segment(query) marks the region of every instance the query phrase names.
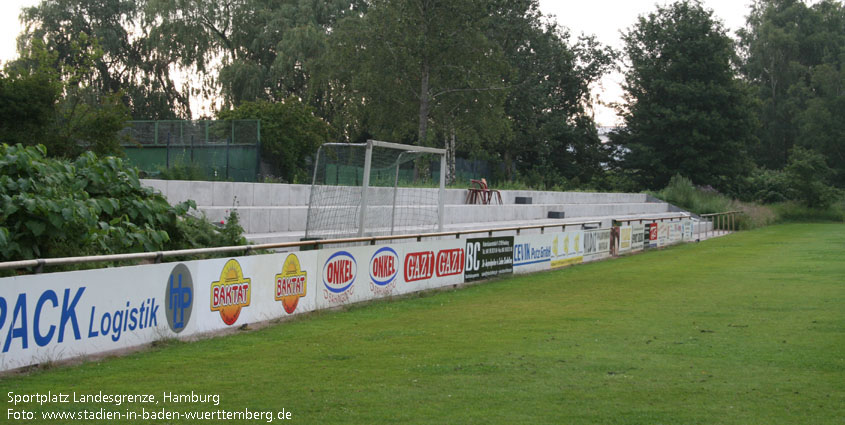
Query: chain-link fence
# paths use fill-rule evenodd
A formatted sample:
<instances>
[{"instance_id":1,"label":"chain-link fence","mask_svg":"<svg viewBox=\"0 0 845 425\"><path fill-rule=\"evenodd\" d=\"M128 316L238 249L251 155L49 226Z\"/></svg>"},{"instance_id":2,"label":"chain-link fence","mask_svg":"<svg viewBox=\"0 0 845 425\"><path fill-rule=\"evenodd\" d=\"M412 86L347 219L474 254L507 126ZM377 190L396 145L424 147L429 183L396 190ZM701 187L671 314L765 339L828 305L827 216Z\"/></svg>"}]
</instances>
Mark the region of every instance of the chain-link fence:
<instances>
[{"instance_id":1,"label":"chain-link fence","mask_svg":"<svg viewBox=\"0 0 845 425\"><path fill-rule=\"evenodd\" d=\"M195 180L256 181L259 172L260 154L260 120L231 120L227 121L209 120L188 121L175 120L173 121L130 121L123 133L126 140L123 144L123 148L129 161L141 170L149 177Z\"/></svg>"}]
</instances>

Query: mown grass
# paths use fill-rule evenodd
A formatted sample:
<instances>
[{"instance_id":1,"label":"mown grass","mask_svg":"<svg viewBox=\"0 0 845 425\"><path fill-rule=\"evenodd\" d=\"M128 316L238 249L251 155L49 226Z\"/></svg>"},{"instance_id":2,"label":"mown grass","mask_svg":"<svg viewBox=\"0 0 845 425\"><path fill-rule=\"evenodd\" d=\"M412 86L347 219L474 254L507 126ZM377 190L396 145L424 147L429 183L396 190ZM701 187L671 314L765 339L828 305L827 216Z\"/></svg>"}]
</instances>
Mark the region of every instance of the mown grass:
<instances>
[{"instance_id":1,"label":"mown grass","mask_svg":"<svg viewBox=\"0 0 845 425\"><path fill-rule=\"evenodd\" d=\"M319 313L303 319L229 337L174 344L120 358L2 379L3 392L62 391L124 393L173 391L221 394L221 405L165 405L167 409L289 410L297 423L527 423L602 424L841 424L845 414L845 225L830 224L789 224L769 227L694 244L557 271L497 281L457 290L356 307L344 312ZM81 406L26 406L35 410L74 410ZM138 409L140 405L125 405L112 410Z\"/></svg>"}]
</instances>

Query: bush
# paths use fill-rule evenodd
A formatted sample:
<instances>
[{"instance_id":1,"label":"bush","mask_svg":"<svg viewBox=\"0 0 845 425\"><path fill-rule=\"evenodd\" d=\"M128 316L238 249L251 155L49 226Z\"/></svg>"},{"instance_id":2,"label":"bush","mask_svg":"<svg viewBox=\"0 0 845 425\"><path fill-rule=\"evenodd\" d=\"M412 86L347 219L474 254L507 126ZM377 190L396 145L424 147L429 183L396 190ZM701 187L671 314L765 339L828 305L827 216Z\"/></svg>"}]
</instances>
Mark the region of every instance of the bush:
<instances>
[{"instance_id":1,"label":"bush","mask_svg":"<svg viewBox=\"0 0 845 425\"><path fill-rule=\"evenodd\" d=\"M164 180L179 180L202 181L206 181L210 180L208 175L202 167L193 163L181 164L183 163L178 163L167 168L168 167L159 166L156 178Z\"/></svg>"},{"instance_id":2,"label":"bush","mask_svg":"<svg viewBox=\"0 0 845 425\"><path fill-rule=\"evenodd\" d=\"M724 212L730 210L731 199L723 195L712 189L704 189L696 187L689 179L679 175L675 175L670 179L669 183L665 188L658 192L652 193L652 195L664 201L697 214L707 214L711 213Z\"/></svg>"},{"instance_id":3,"label":"bush","mask_svg":"<svg viewBox=\"0 0 845 425\"><path fill-rule=\"evenodd\" d=\"M790 195L790 186L789 181L785 173L777 170L759 169L755 169L752 174L749 180L749 188L745 198L768 204L786 201Z\"/></svg>"},{"instance_id":4,"label":"bush","mask_svg":"<svg viewBox=\"0 0 845 425\"><path fill-rule=\"evenodd\" d=\"M798 201L805 206L822 210L826 210L837 201L841 195L837 189L828 184L829 180L833 175L833 171L828 166L823 156L815 151L795 146L791 152L788 164L784 171L788 181L790 194L790 199Z\"/></svg>"},{"instance_id":5,"label":"bush","mask_svg":"<svg viewBox=\"0 0 845 425\"><path fill-rule=\"evenodd\" d=\"M312 108L292 96L280 102L257 101L243 103L233 110L222 111L218 113L218 118L223 120L246 119L261 119L261 157L274 168L273 173L288 183L310 182L307 158L312 157L321 145L331 139L331 128L327 123L316 116Z\"/></svg>"},{"instance_id":6,"label":"bush","mask_svg":"<svg viewBox=\"0 0 845 425\"><path fill-rule=\"evenodd\" d=\"M845 222L845 206L841 205L832 205L825 208L811 208L798 202L791 201L773 205L772 207L776 213L778 221L784 222L803 221L828 221Z\"/></svg>"},{"instance_id":7,"label":"bush","mask_svg":"<svg viewBox=\"0 0 845 425\"><path fill-rule=\"evenodd\" d=\"M243 244L242 231L235 220L232 226L219 231L204 220L187 215L189 210L196 207L192 200L172 207L163 196L140 184L137 169L129 167L119 158L111 157L100 158L89 152L72 161L48 158L44 146L31 147L2 145L0 149L0 261L71 256L108 254ZM208 234L204 238L196 237L197 233Z\"/></svg>"}]
</instances>

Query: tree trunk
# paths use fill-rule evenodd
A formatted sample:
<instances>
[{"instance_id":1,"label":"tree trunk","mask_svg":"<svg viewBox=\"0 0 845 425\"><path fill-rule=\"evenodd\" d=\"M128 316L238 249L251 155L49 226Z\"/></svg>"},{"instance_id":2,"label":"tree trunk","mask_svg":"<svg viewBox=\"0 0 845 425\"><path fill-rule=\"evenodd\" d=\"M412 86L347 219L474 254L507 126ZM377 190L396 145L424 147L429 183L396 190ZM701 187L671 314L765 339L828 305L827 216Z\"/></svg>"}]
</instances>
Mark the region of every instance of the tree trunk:
<instances>
[{"instance_id":1,"label":"tree trunk","mask_svg":"<svg viewBox=\"0 0 845 425\"><path fill-rule=\"evenodd\" d=\"M419 113L418 146L424 146L427 137L429 108L430 108L429 77L429 68L428 64L424 62L421 71L421 83L419 97L420 100ZM414 172L414 179L419 180L423 170L420 170L420 161L415 161Z\"/></svg>"},{"instance_id":2,"label":"tree trunk","mask_svg":"<svg viewBox=\"0 0 845 425\"><path fill-rule=\"evenodd\" d=\"M453 183L456 179L456 160L455 156L456 150L456 133L453 127L449 129L449 133L447 137L447 152L446 156L447 162L447 172L446 176L447 184Z\"/></svg>"},{"instance_id":3,"label":"tree trunk","mask_svg":"<svg viewBox=\"0 0 845 425\"><path fill-rule=\"evenodd\" d=\"M429 67L427 63L424 63L421 70L421 82L419 100L420 98L419 113L419 119L418 142L418 146L424 146L427 136L427 128L430 105L429 80Z\"/></svg>"}]
</instances>

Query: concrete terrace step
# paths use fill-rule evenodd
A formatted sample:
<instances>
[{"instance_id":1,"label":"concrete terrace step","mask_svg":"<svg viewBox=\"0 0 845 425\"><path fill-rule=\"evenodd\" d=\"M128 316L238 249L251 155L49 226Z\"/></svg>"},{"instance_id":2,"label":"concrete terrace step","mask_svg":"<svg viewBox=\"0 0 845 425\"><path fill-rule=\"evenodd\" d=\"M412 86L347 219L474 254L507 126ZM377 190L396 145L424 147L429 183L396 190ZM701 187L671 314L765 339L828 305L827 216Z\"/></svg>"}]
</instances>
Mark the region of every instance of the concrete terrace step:
<instances>
[{"instance_id":1,"label":"concrete terrace step","mask_svg":"<svg viewBox=\"0 0 845 425\"><path fill-rule=\"evenodd\" d=\"M609 216L601 216L559 219L521 220L514 220L480 223L476 222L472 223L453 224L444 226L444 231L463 231L468 230L540 225L561 226L568 224L589 221L601 221L600 226L606 228L611 226L613 220L642 219L654 219L674 217L680 214L673 212L664 212L662 213L634 214L621 216L617 215ZM270 232L250 234L245 235L251 243L257 244L291 242L300 241L304 236L304 231L290 231L286 232ZM712 224L708 222L700 222L694 221L694 231L696 235L711 228ZM401 228L395 234L414 234L431 232L431 229ZM523 234L539 233L539 230L526 230ZM562 228L550 227L546 231L558 231ZM516 234L514 232L500 232L496 235Z\"/></svg>"},{"instance_id":2,"label":"concrete terrace step","mask_svg":"<svg viewBox=\"0 0 845 425\"><path fill-rule=\"evenodd\" d=\"M196 201L199 211L214 223L224 220L233 209L238 212L241 224L249 238L256 241L298 240L304 234L307 218L308 201L311 193L311 185L155 180L145 180L141 182L160 191L173 204L192 199ZM562 212L568 220L578 221L593 217L617 218L630 215L652 215L670 212L670 205L662 202L653 202L644 194L534 191L520 190L501 190L504 205L465 205L467 189L447 189L445 199L445 225L447 229L457 229L510 226L546 220L550 212ZM368 215L367 228L384 226L385 217L389 217L393 206L381 205ZM398 205L397 218L411 210L425 210L428 215L437 215L437 206ZM374 206L378 199L392 200L392 189L374 188L374 194L369 200ZM352 195L361 188L347 187L332 187L324 189L340 196ZM357 214L357 206L338 206L341 216L353 219ZM403 192L428 192L427 195L435 195L439 190L435 188L401 189L397 199L401 200ZM516 197L531 197L532 204L515 204Z\"/></svg>"},{"instance_id":3,"label":"concrete terrace step","mask_svg":"<svg viewBox=\"0 0 845 425\"><path fill-rule=\"evenodd\" d=\"M310 197L311 185L303 184L240 183L230 182L217 182L141 179L142 184L155 189L165 196L173 204L192 199L200 206L307 206ZM640 203L647 202L647 194L615 193L560 192L513 190L501 190L504 204L515 204L515 197L532 197L532 204L625 203ZM445 204L458 205L465 203L467 189L446 189ZM400 188L400 192L417 191L436 193L439 189L408 189ZM333 188L338 191L355 191L352 187ZM389 189L374 188L377 191Z\"/></svg>"},{"instance_id":4,"label":"concrete terrace step","mask_svg":"<svg viewBox=\"0 0 845 425\"><path fill-rule=\"evenodd\" d=\"M445 225L468 223L486 223L519 220L539 220L546 219L551 211L564 212L567 218L576 218L592 216L620 216L632 214L652 214L668 212L668 203L602 203L600 204L571 204L455 205L445 205ZM200 206L199 210L212 222L219 222L227 217L231 211L238 211L241 225L247 233L259 233L297 231L305 231L308 206L278 206L244 207ZM382 225L381 220L391 214L392 206L375 206L370 209L371 216L368 220L368 227ZM436 217L437 206L397 206L397 218L411 210L427 210L428 214ZM337 207L335 212L347 216L357 216L357 207Z\"/></svg>"}]
</instances>

